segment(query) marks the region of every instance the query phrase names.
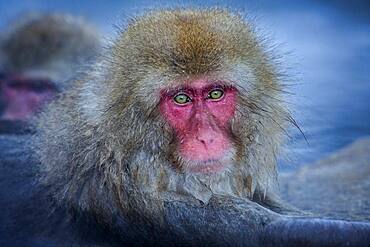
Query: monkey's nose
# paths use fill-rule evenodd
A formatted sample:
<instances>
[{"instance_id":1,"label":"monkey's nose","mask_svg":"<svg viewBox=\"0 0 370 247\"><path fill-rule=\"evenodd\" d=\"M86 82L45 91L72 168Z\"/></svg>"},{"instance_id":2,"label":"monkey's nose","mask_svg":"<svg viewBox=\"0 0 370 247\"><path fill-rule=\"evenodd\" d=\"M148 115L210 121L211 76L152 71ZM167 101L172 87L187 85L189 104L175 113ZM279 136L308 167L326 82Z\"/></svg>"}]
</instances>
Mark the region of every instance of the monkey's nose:
<instances>
[{"instance_id":1,"label":"monkey's nose","mask_svg":"<svg viewBox=\"0 0 370 247\"><path fill-rule=\"evenodd\" d=\"M205 148L208 148L206 147L214 142L214 139L212 137L198 136L195 138L205 146Z\"/></svg>"}]
</instances>

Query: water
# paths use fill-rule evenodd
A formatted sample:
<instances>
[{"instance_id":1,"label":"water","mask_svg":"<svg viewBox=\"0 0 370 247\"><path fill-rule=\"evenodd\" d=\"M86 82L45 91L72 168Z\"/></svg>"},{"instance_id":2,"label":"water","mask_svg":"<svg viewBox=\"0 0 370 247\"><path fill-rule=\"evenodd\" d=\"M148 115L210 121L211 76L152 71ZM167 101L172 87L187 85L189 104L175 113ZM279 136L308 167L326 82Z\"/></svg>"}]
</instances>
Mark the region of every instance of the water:
<instances>
[{"instance_id":1,"label":"water","mask_svg":"<svg viewBox=\"0 0 370 247\"><path fill-rule=\"evenodd\" d=\"M363 136L370 135L370 13L369 4L365 1L356 1L352 4L348 1L337 0L330 3L323 1L256 1L228 1L222 5L250 12L252 16L256 16L256 23L261 32L266 34L279 45L279 50L283 53L288 53L285 57L284 64L290 67L289 72L293 76L291 83L296 85L290 89L294 95L288 98L294 110L294 117L306 134L309 145L297 130L291 129L290 134L292 139L287 146L287 155L289 159L282 159L281 164L293 164L293 166L282 166L284 170L305 163L309 163L319 159ZM99 2L83 1L55 1L43 0L15 1L11 2L0 0L0 28L4 28L9 21L15 18L16 14L24 13L31 10L65 12L84 16L100 28L108 37L113 36L114 30L113 24L118 24L126 16L139 11L144 7L153 6L152 1L104 1ZM159 1L154 6L172 6L174 1ZM203 5L212 5L221 1L203 1ZM189 2L181 1L185 5L198 2L194 1Z\"/></svg>"},{"instance_id":2,"label":"water","mask_svg":"<svg viewBox=\"0 0 370 247\"><path fill-rule=\"evenodd\" d=\"M294 141L288 147L293 155L291 163L298 164L312 162L352 142L356 139L370 134L370 41L370 22L366 22L340 10L325 7L320 5L314 6L299 6L294 11L288 10L278 12L271 17L276 27L276 36L280 40L285 40L285 48L292 49L293 55L291 62L298 64L294 66L300 73L297 77L300 84L292 89L296 96L292 99L296 110L295 117L304 130L308 138L309 146L297 131L292 133Z\"/></svg>"}]
</instances>

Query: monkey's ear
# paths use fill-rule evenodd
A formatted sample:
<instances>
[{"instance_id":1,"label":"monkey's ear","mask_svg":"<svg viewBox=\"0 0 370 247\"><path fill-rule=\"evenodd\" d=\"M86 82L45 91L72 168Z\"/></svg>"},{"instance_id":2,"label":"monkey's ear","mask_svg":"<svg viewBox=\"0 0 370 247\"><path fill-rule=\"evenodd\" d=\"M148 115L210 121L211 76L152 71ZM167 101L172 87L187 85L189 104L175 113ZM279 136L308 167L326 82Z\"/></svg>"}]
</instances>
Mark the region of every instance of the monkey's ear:
<instances>
[{"instance_id":1,"label":"monkey's ear","mask_svg":"<svg viewBox=\"0 0 370 247\"><path fill-rule=\"evenodd\" d=\"M351 246L355 247L366 246L370 246L370 224L368 223L342 221L340 220L330 220L309 218L301 219L289 219L277 221L267 225L261 237L262 245L260 246L283 246L287 247L292 246L299 246L303 247L316 246Z\"/></svg>"}]
</instances>

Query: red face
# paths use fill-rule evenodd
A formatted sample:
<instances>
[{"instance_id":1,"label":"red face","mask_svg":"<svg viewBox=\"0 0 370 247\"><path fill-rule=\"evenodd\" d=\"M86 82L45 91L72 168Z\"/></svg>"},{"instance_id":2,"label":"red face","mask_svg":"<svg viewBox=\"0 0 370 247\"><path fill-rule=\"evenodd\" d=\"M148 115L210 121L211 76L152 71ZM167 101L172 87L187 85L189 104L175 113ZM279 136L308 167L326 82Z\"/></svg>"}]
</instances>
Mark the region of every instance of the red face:
<instances>
[{"instance_id":1,"label":"red face","mask_svg":"<svg viewBox=\"0 0 370 247\"><path fill-rule=\"evenodd\" d=\"M177 90L163 91L160 104L161 113L168 122L175 132L177 140L178 154L184 162L184 168L192 172L203 173L207 173L216 172L222 170L231 163L231 159L230 155L234 149L229 133L230 121L234 117L236 102L237 89L230 87L223 87L218 84L209 82L205 80L196 80Z\"/></svg>"},{"instance_id":2,"label":"red face","mask_svg":"<svg viewBox=\"0 0 370 247\"><path fill-rule=\"evenodd\" d=\"M0 119L11 120L26 120L34 114L42 105L51 100L54 96L56 92L56 88L47 80L43 79L36 79L30 78L14 75L4 75L0 77L0 103L2 108L5 108L3 112L0 117Z\"/></svg>"}]
</instances>

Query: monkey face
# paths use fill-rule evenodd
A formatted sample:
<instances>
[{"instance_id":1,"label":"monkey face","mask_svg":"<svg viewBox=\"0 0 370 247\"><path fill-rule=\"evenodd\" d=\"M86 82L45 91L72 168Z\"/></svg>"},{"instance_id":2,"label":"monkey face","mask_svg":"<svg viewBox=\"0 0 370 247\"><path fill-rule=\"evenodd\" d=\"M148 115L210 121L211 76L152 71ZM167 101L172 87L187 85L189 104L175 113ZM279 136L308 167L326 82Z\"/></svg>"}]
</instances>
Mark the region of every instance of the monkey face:
<instances>
[{"instance_id":1,"label":"monkey face","mask_svg":"<svg viewBox=\"0 0 370 247\"><path fill-rule=\"evenodd\" d=\"M4 74L0 76L0 100L4 105L4 111L0 117L0 118L8 120L27 120L42 106L53 98L56 94L57 90L53 83L45 78L32 78L25 76L13 74Z\"/></svg>"},{"instance_id":2,"label":"monkey face","mask_svg":"<svg viewBox=\"0 0 370 247\"><path fill-rule=\"evenodd\" d=\"M168 123L173 129L176 139L176 165L187 171L198 173L211 173L221 171L231 165L235 148L229 134L230 126L230 121L235 114L237 90L232 87L228 87L202 79L198 79L187 83L179 88L163 91L160 104L160 112Z\"/></svg>"}]
</instances>

